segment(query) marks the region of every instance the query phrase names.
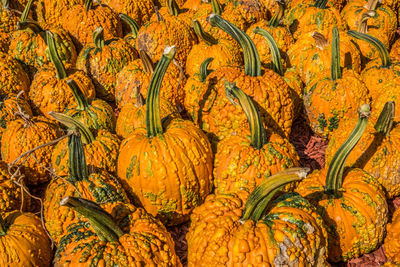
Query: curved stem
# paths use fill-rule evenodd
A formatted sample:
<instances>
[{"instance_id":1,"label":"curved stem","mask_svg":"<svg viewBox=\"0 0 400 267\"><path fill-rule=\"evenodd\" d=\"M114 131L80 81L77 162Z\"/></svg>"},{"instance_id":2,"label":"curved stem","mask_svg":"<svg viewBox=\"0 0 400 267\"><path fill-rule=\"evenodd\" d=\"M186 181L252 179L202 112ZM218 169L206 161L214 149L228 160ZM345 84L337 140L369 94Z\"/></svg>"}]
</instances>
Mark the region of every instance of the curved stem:
<instances>
[{"instance_id":1,"label":"curved stem","mask_svg":"<svg viewBox=\"0 0 400 267\"><path fill-rule=\"evenodd\" d=\"M368 20L376 15L376 12L372 10L368 11L367 11L362 14L360 23L359 24L357 31L361 33L367 34L368 32L368 23L367 25Z\"/></svg>"},{"instance_id":2,"label":"curved stem","mask_svg":"<svg viewBox=\"0 0 400 267\"><path fill-rule=\"evenodd\" d=\"M92 9L93 4L93 0L85 0L85 8L87 12Z\"/></svg>"},{"instance_id":3,"label":"curved stem","mask_svg":"<svg viewBox=\"0 0 400 267\"><path fill-rule=\"evenodd\" d=\"M370 114L370 106L367 104L363 104L359 109L359 119L355 127L351 133L348 138L335 154L329 166L326 179L325 188L325 193L334 195L338 193L342 186L343 178L343 174L345 163L349 155L353 149L360 139L367 125Z\"/></svg>"},{"instance_id":4,"label":"curved stem","mask_svg":"<svg viewBox=\"0 0 400 267\"><path fill-rule=\"evenodd\" d=\"M200 71L199 72L200 76L199 80L200 82L204 82L209 74L212 72L209 70L208 69L209 64L215 59L213 58L207 58L207 59L203 61L200 67Z\"/></svg>"},{"instance_id":5,"label":"curved stem","mask_svg":"<svg viewBox=\"0 0 400 267\"><path fill-rule=\"evenodd\" d=\"M380 0L368 0L368 2L366 6L364 7L368 10L370 10L375 11Z\"/></svg>"},{"instance_id":6,"label":"curved stem","mask_svg":"<svg viewBox=\"0 0 400 267\"><path fill-rule=\"evenodd\" d=\"M163 134L162 123L160 113L160 108L159 97L162 81L169 64L174 57L176 52L175 46L165 48L162 56L156 67L151 79L146 100L146 122L147 134L149 138L155 137L155 136Z\"/></svg>"},{"instance_id":7,"label":"curved stem","mask_svg":"<svg viewBox=\"0 0 400 267\"><path fill-rule=\"evenodd\" d=\"M134 19L127 15L122 13L118 15L124 22L128 24L131 30L130 35L135 39L136 39L138 31L139 31L139 27L137 23Z\"/></svg>"},{"instance_id":8,"label":"curved stem","mask_svg":"<svg viewBox=\"0 0 400 267\"><path fill-rule=\"evenodd\" d=\"M20 30L28 29L28 28L32 31L37 34L39 34L43 33L42 37L45 36L45 30L36 22L32 20L28 19L26 19L26 20L18 22L17 25L17 29ZM44 38L45 40L47 39L45 38Z\"/></svg>"},{"instance_id":9,"label":"curved stem","mask_svg":"<svg viewBox=\"0 0 400 267\"><path fill-rule=\"evenodd\" d=\"M124 234L120 227L114 222L110 214L103 209L96 203L85 199L67 196L60 201L60 205L68 207L79 213L87 219L92 227L94 229L100 240L104 241L113 242L119 242L119 238Z\"/></svg>"},{"instance_id":10,"label":"curved stem","mask_svg":"<svg viewBox=\"0 0 400 267\"><path fill-rule=\"evenodd\" d=\"M26 5L22 14L20 18L20 22L24 22L27 18L31 9L31 7L33 3L34 0L29 0Z\"/></svg>"},{"instance_id":11,"label":"curved stem","mask_svg":"<svg viewBox=\"0 0 400 267\"><path fill-rule=\"evenodd\" d=\"M101 50L105 45L104 34L104 29L101 27L99 27L95 29L93 33L93 41L97 49Z\"/></svg>"},{"instance_id":12,"label":"curved stem","mask_svg":"<svg viewBox=\"0 0 400 267\"><path fill-rule=\"evenodd\" d=\"M328 0L316 0L314 6L321 9L325 9L327 4Z\"/></svg>"},{"instance_id":13,"label":"curved stem","mask_svg":"<svg viewBox=\"0 0 400 267\"><path fill-rule=\"evenodd\" d=\"M239 88L234 84L228 83L230 82L225 81L225 92L227 97L234 106L235 104L233 97L238 100L247 118L250 127L251 137L251 146L256 149L260 149L267 143L266 138L265 130L263 126L263 123L260 116L258 111L254 103L251 98L247 95Z\"/></svg>"},{"instance_id":14,"label":"curved stem","mask_svg":"<svg viewBox=\"0 0 400 267\"><path fill-rule=\"evenodd\" d=\"M245 74L251 76L255 77L260 76L262 72L261 69L261 64L258 52L251 38L238 28L229 22L225 20L220 16L215 14L211 14L211 15L207 17L207 20L212 26L220 28L227 33L234 39L239 43L242 48L244 56Z\"/></svg>"},{"instance_id":15,"label":"curved stem","mask_svg":"<svg viewBox=\"0 0 400 267\"><path fill-rule=\"evenodd\" d=\"M150 57L147 53L146 51L142 50L139 51L139 56L141 60L144 67L145 72L148 73L153 73L154 71L154 65Z\"/></svg>"},{"instance_id":16,"label":"curved stem","mask_svg":"<svg viewBox=\"0 0 400 267\"><path fill-rule=\"evenodd\" d=\"M47 114L51 117L67 127L68 128L74 130L78 130L81 135L83 140L82 140L84 144L88 144L92 143L95 139L92 133L88 128L78 121L76 120L72 117L66 114L59 113L51 111Z\"/></svg>"},{"instance_id":17,"label":"curved stem","mask_svg":"<svg viewBox=\"0 0 400 267\"><path fill-rule=\"evenodd\" d=\"M220 3L219 4L218 0L211 0L212 8L213 13L219 15L221 15L222 11L222 9Z\"/></svg>"},{"instance_id":18,"label":"curved stem","mask_svg":"<svg viewBox=\"0 0 400 267\"><path fill-rule=\"evenodd\" d=\"M254 33L259 34L265 38L268 43L270 49L271 57L272 69L281 76L283 76L284 72L280 54L279 49L272 35L266 30L259 27L256 27L253 31Z\"/></svg>"},{"instance_id":19,"label":"curved stem","mask_svg":"<svg viewBox=\"0 0 400 267\"><path fill-rule=\"evenodd\" d=\"M355 38L365 41L374 46L378 50L382 63L382 67L386 68L390 67L392 62L391 61L389 53L384 44L378 39L374 37L367 34L365 34L355 31L351 30L347 32L347 34Z\"/></svg>"},{"instance_id":20,"label":"curved stem","mask_svg":"<svg viewBox=\"0 0 400 267\"><path fill-rule=\"evenodd\" d=\"M168 10L170 15L173 16L178 16L180 12L180 9L178 5L175 0L167 0Z\"/></svg>"},{"instance_id":21,"label":"curved stem","mask_svg":"<svg viewBox=\"0 0 400 267\"><path fill-rule=\"evenodd\" d=\"M279 24L284 15L285 7L285 2L282 0L277 0L276 2L278 5L278 10L272 17L268 24L269 27L275 27L279 26Z\"/></svg>"},{"instance_id":22,"label":"curved stem","mask_svg":"<svg viewBox=\"0 0 400 267\"><path fill-rule=\"evenodd\" d=\"M53 33L49 31L46 31L46 35L47 43L49 49L50 59L54 65L56 69L56 77L59 79L64 79L68 76L67 75L65 68L58 54Z\"/></svg>"},{"instance_id":23,"label":"curved stem","mask_svg":"<svg viewBox=\"0 0 400 267\"><path fill-rule=\"evenodd\" d=\"M322 34L317 32L313 32L312 35L316 43L316 47L322 50L327 46L328 46L329 42Z\"/></svg>"},{"instance_id":24,"label":"curved stem","mask_svg":"<svg viewBox=\"0 0 400 267\"><path fill-rule=\"evenodd\" d=\"M7 227L5 222L0 213L0 236L5 236L7 231Z\"/></svg>"},{"instance_id":25,"label":"curved stem","mask_svg":"<svg viewBox=\"0 0 400 267\"><path fill-rule=\"evenodd\" d=\"M331 55L331 78L334 82L335 81L342 78L342 76L340 64L340 39L338 30L336 26L335 26L332 31Z\"/></svg>"},{"instance_id":26,"label":"curved stem","mask_svg":"<svg viewBox=\"0 0 400 267\"><path fill-rule=\"evenodd\" d=\"M386 102L382 111L374 127L377 133L378 133L384 136L388 136L393 126L393 122L395 114L395 102Z\"/></svg>"},{"instance_id":27,"label":"curved stem","mask_svg":"<svg viewBox=\"0 0 400 267\"><path fill-rule=\"evenodd\" d=\"M86 97L81 90L78 85L74 80L70 79L67 82L67 83L72 91L72 92L77 103L77 107L74 109L82 111L89 109L89 104Z\"/></svg>"},{"instance_id":28,"label":"curved stem","mask_svg":"<svg viewBox=\"0 0 400 267\"><path fill-rule=\"evenodd\" d=\"M214 45L218 43L218 41L213 37L209 34L205 32L204 31L201 25L198 20L193 20L192 23L192 27L194 30L197 36L204 41L209 45Z\"/></svg>"},{"instance_id":29,"label":"curved stem","mask_svg":"<svg viewBox=\"0 0 400 267\"><path fill-rule=\"evenodd\" d=\"M143 96L140 91L140 86L137 86L136 97L136 101L135 106L139 108L140 107L144 106L145 102L145 100Z\"/></svg>"},{"instance_id":30,"label":"curved stem","mask_svg":"<svg viewBox=\"0 0 400 267\"><path fill-rule=\"evenodd\" d=\"M306 177L309 170L308 168L290 168L271 176L266 179L252 191L246 202L242 213L241 220L245 221L250 219L256 221L258 221L264 214L270 202L278 191L285 185L291 182L298 181Z\"/></svg>"},{"instance_id":31,"label":"curved stem","mask_svg":"<svg viewBox=\"0 0 400 267\"><path fill-rule=\"evenodd\" d=\"M77 182L86 180L88 179L88 175L85 155L81 137L79 133L74 133L68 137L69 159L69 176L68 180L76 185Z\"/></svg>"}]
</instances>

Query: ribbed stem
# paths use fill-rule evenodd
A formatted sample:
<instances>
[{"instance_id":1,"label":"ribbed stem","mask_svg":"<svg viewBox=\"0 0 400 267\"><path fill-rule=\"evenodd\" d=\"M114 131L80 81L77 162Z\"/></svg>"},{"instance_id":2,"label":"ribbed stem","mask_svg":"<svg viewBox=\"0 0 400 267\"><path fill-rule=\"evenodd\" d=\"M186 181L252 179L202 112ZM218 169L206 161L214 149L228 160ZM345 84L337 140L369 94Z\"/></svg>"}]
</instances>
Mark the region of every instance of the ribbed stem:
<instances>
[{"instance_id":1,"label":"ribbed stem","mask_svg":"<svg viewBox=\"0 0 400 267\"><path fill-rule=\"evenodd\" d=\"M208 69L209 64L215 59L213 58L207 58L207 59L203 61L200 67L199 74L200 75L199 80L200 82L204 82L211 71L209 70Z\"/></svg>"},{"instance_id":2,"label":"ribbed stem","mask_svg":"<svg viewBox=\"0 0 400 267\"><path fill-rule=\"evenodd\" d=\"M162 56L156 67L151 79L146 100L146 122L147 134L149 138L155 137L155 136L163 134L162 123L160 113L160 108L159 97L162 81L169 64L175 56L176 50L175 46L165 48Z\"/></svg>"},{"instance_id":3,"label":"ribbed stem","mask_svg":"<svg viewBox=\"0 0 400 267\"><path fill-rule=\"evenodd\" d=\"M88 180L88 174L84 150L80 134L71 134L68 139L69 155L69 176L68 180L74 184L80 181Z\"/></svg>"},{"instance_id":4,"label":"ribbed stem","mask_svg":"<svg viewBox=\"0 0 400 267\"><path fill-rule=\"evenodd\" d=\"M198 20L193 20L192 23L192 27L194 30L197 36L209 45L214 45L218 43L218 41L213 37L209 34L205 32L204 31L201 25Z\"/></svg>"},{"instance_id":5,"label":"ribbed stem","mask_svg":"<svg viewBox=\"0 0 400 267\"><path fill-rule=\"evenodd\" d=\"M281 76L283 76L284 72L280 54L279 49L272 35L266 30L259 27L256 27L253 31L254 33L259 34L265 38L268 43L270 49L271 57L272 69Z\"/></svg>"},{"instance_id":6,"label":"ribbed stem","mask_svg":"<svg viewBox=\"0 0 400 267\"><path fill-rule=\"evenodd\" d=\"M265 212L270 202L279 190L285 185L291 182L298 181L306 177L309 170L308 168L290 168L271 176L266 179L252 191L246 202L241 218L242 221L249 220L257 221L261 219Z\"/></svg>"},{"instance_id":7,"label":"ribbed stem","mask_svg":"<svg viewBox=\"0 0 400 267\"><path fill-rule=\"evenodd\" d=\"M67 78L67 74L64 66L58 54L53 33L49 31L46 31L47 44L49 49L50 59L54 65L56 69L56 77L59 79L63 79Z\"/></svg>"},{"instance_id":8,"label":"ribbed stem","mask_svg":"<svg viewBox=\"0 0 400 267\"><path fill-rule=\"evenodd\" d=\"M355 127L351 133L348 138L335 154L329 166L328 172L327 174L325 188L326 193L334 195L338 193L342 186L343 178L343 174L345 163L349 155L360 139L367 125L370 114L370 106L367 104L363 104L359 109L359 119Z\"/></svg>"},{"instance_id":9,"label":"ribbed stem","mask_svg":"<svg viewBox=\"0 0 400 267\"><path fill-rule=\"evenodd\" d=\"M327 4L328 0L316 0L314 6L321 9L325 9Z\"/></svg>"},{"instance_id":10,"label":"ribbed stem","mask_svg":"<svg viewBox=\"0 0 400 267\"><path fill-rule=\"evenodd\" d=\"M332 31L331 55L331 78L334 82L335 81L342 78L342 76L340 64L340 39L338 30L336 26L335 26Z\"/></svg>"},{"instance_id":11,"label":"ribbed stem","mask_svg":"<svg viewBox=\"0 0 400 267\"><path fill-rule=\"evenodd\" d=\"M74 80L70 79L67 82L67 83L72 91L72 92L77 103L77 107L74 109L82 111L89 109L89 104L86 97L81 90L78 85Z\"/></svg>"},{"instance_id":12,"label":"ribbed stem","mask_svg":"<svg viewBox=\"0 0 400 267\"><path fill-rule=\"evenodd\" d=\"M212 8L213 13L219 15L221 15L222 11L221 5L220 4L218 0L211 0Z\"/></svg>"},{"instance_id":13,"label":"ribbed stem","mask_svg":"<svg viewBox=\"0 0 400 267\"><path fill-rule=\"evenodd\" d=\"M72 117L66 114L59 113L51 111L47 114L51 117L67 127L68 128L74 130L78 130L82 137L82 140L84 144L88 144L92 143L95 139L91 131L85 126L80 122L76 120Z\"/></svg>"},{"instance_id":14,"label":"ribbed stem","mask_svg":"<svg viewBox=\"0 0 400 267\"><path fill-rule=\"evenodd\" d=\"M85 0L85 8L87 12L92 9L93 4L93 0Z\"/></svg>"},{"instance_id":15,"label":"ribbed stem","mask_svg":"<svg viewBox=\"0 0 400 267\"><path fill-rule=\"evenodd\" d=\"M267 143L266 136L262 121L258 111L251 98L247 95L239 88L234 84L228 83L230 82L225 81L225 92L227 97L231 102L231 103L235 105L234 98L238 100L247 118L250 127L251 139L251 146L256 149L261 149Z\"/></svg>"},{"instance_id":16,"label":"ribbed stem","mask_svg":"<svg viewBox=\"0 0 400 267\"><path fill-rule=\"evenodd\" d=\"M130 35L135 39L136 39L138 31L139 31L139 27L137 23L134 19L127 15L122 13L118 15L124 22L128 24L131 30Z\"/></svg>"},{"instance_id":17,"label":"ribbed stem","mask_svg":"<svg viewBox=\"0 0 400 267\"><path fill-rule=\"evenodd\" d=\"M47 45L47 35L45 30L36 22L32 20L28 19L25 20L20 22L17 22L17 30L22 30L29 29L36 34L40 35L41 37L46 43Z\"/></svg>"},{"instance_id":18,"label":"ribbed stem","mask_svg":"<svg viewBox=\"0 0 400 267\"><path fill-rule=\"evenodd\" d=\"M367 25L368 20L376 15L376 12L371 10L369 11L367 11L362 14L360 23L359 24L357 31L361 33L367 34L368 32L368 23Z\"/></svg>"},{"instance_id":19,"label":"ribbed stem","mask_svg":"<svg viewBox=\"0 0 400 267\"><path fill-rule=\"evenodd\" d=\"M5 236L7 231L6 222L5 224L4 218L3 220L1 213L0 216L0 236Z\"/></svg>"},{"instance_id":20,"label":"ribbed stem","mask_svg":"<svg viewBox=\"0 0 400 267\"><path fill-rule=\"evenodd\" d=\"M384 136L388 136L393 126L393 122L395 114L395 102L386 102L382 111L374 127L377 133L378 133Z\"/></svg>"},{"instance_id":21,"label":"ribbed stem","mask_svg":"<svg viewBox=\"0 0 400 267\"><path fill-rule=\"evenodd\" d=\"M347 32L348 34L349 35L355 38L360 39L367 42L372 45L378 50L382 63L382 67L386 68L390 67L392 62L391 61L390 55L384 44L378 39L374 37L367 34L365 34L355 31L351 30Z\"/></svg>"},{"instance_id":22,"label":"ribbed stem","mask_svg":"<svg viewBox=\"0 0 400 267\"><path fill-rule=\"evenodd\" d=\"M145 72L148 73L153 73L154 71L154 65L150 57L147 53L146 51L142 50L139 51L139 56L142 62L144 69Z\"/></svg>"},{"instance_id":23,"label":"ribbed stem","mask_svg":"<svg viewBox=\"0 0 400 267\"><path fill-rule=\"evenodd\" d=\"M278 5L278 9L277 11L272 17L268 24L269 27L275 27L279 26L279 24L284 15L285 7L285 2L282 0L276 0L276 2Z\"/></svg>"},{"instance_id":24,"label":"ribbed stem","mask_svg":"<svg viewBox=\"0 0 400 267\"><path fill-rule=\"evenodd\" d=\"M94 229L100 240L104 241L113 242L119 242L119 238L124 234L120 227L114 222L110 214L103 209L96 203L85 199L67 196L60 201L60 205L68 207L79 213L87 219L92 227Z\"/></svg>"},{"instance_id":25,"label":"ribbed stem","mask_svg":"<svg viewBox=\"0 0 400 267\"><path fill-rule=\"evenodd\" d=\"M101 50L105 45L104 34L104 29L101 27L99 27L95 29L93 33L93 41L97 49Z\"/></svg>"},{"instance_id":26,"label":"ribbed stem","mask_svg":"<svg viewBox=\"0 0 400 267\"><path fill-rule=\"evenodd\" d=\"M368 0L368 2L366 6L365 6L367 10L370 10L375 11L380 0Z\"/></svg>"},{"instance_id":27,"label":"ribbed stem","mask_svg":"<svg viewBox=\"0 0 400 267\"><path fill-rule=\"evenodd\" d=\"M33 3L34 0L29 0L26 5L22 14L20 18L20 22L24 22L27 18L31 9L31 7Z\"/></svg>"},{"instance_id":28,"label":"ribbed stem","mask_svg":"<svg viewBox=\"0 0 400 267\"><path fill-rule=\"evenodd\" d=\"M312 35L316 43L316 47L322 50L327 46L328 46L329 42L322 34L317 32L313 32Z\"/></svg>"},{"instance_id":29,"label":"ribbed stem","mask_svg":"<svg viewBox=\"0 0 400 267\"><path fill-rule=\"evenodd\" d=\"M173 16L178 16L180 12L180 9L178 5L175 0L167 0L168 10L170 15Z\"/></svg>"},{"instance_id":30,"label":"ribbed stem","mask_svg":"<svg viewBox=\"0 0 400 267\"><path fill-rule=\"evenodd\" d=\"M211 14L207 19L207 20L212 26L220 28L227 33L234 39L239 43L242 48L244 56L245 74L254 77L260 76L262 72L261 68L261 64L258 52L251 38L238 28L236 26L225 20L220 16L215 14Z\"/></svg>"},{"instance_id":31,"label":"ribbed stem","mask_svg":"<svg viewBox=\"0 0 400 267\"><path fill-rule=\"evenodd\" d=\"M156 7L155 5L154 9L157 19L158 22L165 21L165 20L159 12L157 5Z\"/></svg>"}]
</instances>

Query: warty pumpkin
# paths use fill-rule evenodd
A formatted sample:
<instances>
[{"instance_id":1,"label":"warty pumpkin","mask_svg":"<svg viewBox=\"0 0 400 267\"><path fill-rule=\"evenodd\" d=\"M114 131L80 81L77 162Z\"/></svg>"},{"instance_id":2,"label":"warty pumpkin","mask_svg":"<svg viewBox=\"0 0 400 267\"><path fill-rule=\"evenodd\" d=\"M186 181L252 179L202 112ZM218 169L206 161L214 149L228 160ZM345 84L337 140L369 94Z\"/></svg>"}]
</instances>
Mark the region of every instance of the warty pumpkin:
<instances>
[{"instance_id":1,"label":"warty pumpkin","mask_svg":"<svg viewBox=\"0 0 400 267\"><path fill-rule=\"evenodd\" d=\"M5 33L4 31L0 30L0 52L4 53L8 53L7 52L9 48L10 42L10 37L9 33Z\"/></svg>"},{"instance_id":2,"label":"warty pumpkin","mask_svg":"<svg viewBox=\"0 0 400 267\"><path fill-rule=\"evenodd\" d=\"M63 24L64 17L67 11L71 9L75 5L83 5L86 0L56 0L58 1L50 0L36 0L36 7L35 11L37 18L40 23L45 24L51 26L58 26Z\"/></svg>"},{"instance_id":3,"label":"warty pumpkin","mask_svg":"<svg viewBox=\"0 0 400 267\"><path fill-rule=\"evenodd\" d=\"M191 122L178 119L172 120L164 130L162 126L159 105L161 83L166 70L176 51L174 47L166 47L162 57L158 63L151 79L146 100L146 129L137 129L126 139L122 142L118 159L118 176L131 190L134 195L149 213L160 218L165 223L169 225L179 224L187 220L192 209L201 204L211 190L212 184L212 166L213 156L210 144L204 133Z\"/></svg>"},{"instance_id":4,"label":"warty pumpkin","mask_svg":"<svg viewBox=\"0 0 400 267\"><path fill-rule=\"evenodd\" d=\"M296 168L284 171L268 178L254 190L250 196L244 191L233 194L210 195L204 204L194 210L191 216L191 224L187 235L188 249L188 266L315 266L327 266L327 234L321 216L317 214L314 207L305 199L295 193L284 194L272 201L284 184L300 180L306 173L304 169Z\"/></svg>"},{"instance_id":5,"label":"warty pumpkin","mask_svg":"<svg viewBox=\"0 0 400 267\"><path fill-rule=\"evenodd\" d=\"M54 35L50 32L46 32L49 49L50 58L55 68L44 69L38 72L33 79L31 87L29 91L29 98L33 111L37 114L42 114L47 117L49 111L63 112L66 108L68 106L76 103L74 97L73 93L67 83L68 79L72 79L77 83L87 99L92 100L95 96L95 88L90 78L82 71L74 69L66 70L60 58L56 49Z\"/></svg>"},{"instance_id":6,"label":"warty pumpkin","mask_svg":"<svg viewBox=\"0 0 400 267\"><path fill-rule=\"evenodd\" d=\"M344 7L347 1L345 0L327 0L326 3L326 8L330 8L332 7L338 10L339 12ZM291 8L296 6L300 4L306 4L311 5L315 4L315 0L289 0L291 1L286 1L289 7Z\"/></svg>"},{"instance_id":7,"label":"warty pumpkin","mask_svg":"<svg viewBox=\"0 0 400 267\"><path fill-rule=\"evenodd\" d=\"M396 61L400 61L400 39L397 39L392 46L390 52L390 57L394 60Z\"/></svg>"},{"instance_id":8,"label":"warty pumpkin","mask_svg":"<svg viewBox=\"0 0 400 267\"><path fill-rule=\"evenodd\" d=\"M253 189L270 176L288 168L299 166L299 158L293 146L285 139L274 133L267 137L258 111L252 100L240 89L233 84L226 83L226 94L230 101L236 106L238 101L248 119L251 136L245 136L237 135L228 137L218 143L214 164L214 182L216 194L227 194L234 193L239 190L253 191Z\"/></svg>"},{"instance_id":9,"label":"warty pumpkin","mask_svg":"<svg viewBox=\"0 0 400 267\"><path fill-rule=\"evenodd\" d=\"M0 30L6 33L10 33L15 30L17 24L19 20L19 17L16 11L10 8L10 0L2 0L0 4Z\"/></svg>"},{"instance_id":10,"label":"warty pumpkin","mask_svg":"<svg viewBox=\"0 0 400 267\"><path fill-rule=\"evenodd\" d=\"M31 213L23 213L19 211L14 211L3 218L3 213L0 217L0 266L26 266L43 267L50 266L52 255L51 243L49 239L40 219Z\"/></svg>"},{"instance_id":11,"label":"warty pumpkin","mask_svg":"<svg viewBox=\"0 0 400 267\"><path fill-rule=\"evenodd\" d=\"M148 22L150 18L154 13L154 5L153 1L149 0L142 0L138 1L128 0L103 0L102 3L103 3L111 8L117 13L121 13L125 14L129 16L137 22L138 26L141 26Z\"/></svg>"},{"instance_id":12,"label":"warty pumpkin","mask_svg":"<svg viewBox=\"0 0 400 267\"><path fill-rule=\"evenodd\" d=\"M5 95L13 93L13 94L17 94L22 91L24 91L24 97L27 98L30 84L30 80L28 76L21 65L17 60L5 53L0 52L0 94Z\"/></svg>"},{"instance_id":13,"label":"warty pumpkin","mask_svg":"<svg viewBox=\"0 0 400 267\"><path fill-rule=\"evenodd\" d=\"M81 221L69 224L68 231L62 238L59 246L55 254L54 266L94 266L105 264L112 266L155 266L178 267L182 266L175 252L173 239L161 222L146 213L144 209L128 204L117 207L110 213L106 211L94 202L79 198L66 196L59 204L68 209L73 210L85 218L88 223Z\"/></svg>"},{"instance_id":14,"label":"warty pumpkin","mask_svg":"<svg viewBox=\"0 0 400 267\"><path fill-rule=\"evenodd\" d=\"M397 209L394 213L391 222L387 224L387 234L384 241L384 245L385 255L388 259L388 263L389 262L393 264L392 266L398 266L400 263L400 241L399 243L400 233L399 229L400 225L400 209Z\"/></svg>"},{"instance_id":15,"label":"warty pumpkin","mask_svg":"<svg viewBox=\"0 0 400 267\"><path fill-rule=\"evenodd\" d=\"M345 170L344 168L347 157L359 140L366 127L370 111L369 105L365 104L360 107L359 114L359 120L348 138L338 150L330 164L323 169L315 171L300 182L295 191L310 201L312 205L316 206L319 214L322 216L327 226L328 236L328 252L329 260L334 262L345 261L358 257L364 253L368 253L376 249L382 241L384 236L388 212L388 208L383 188L373 176L361 169L353 168Z\"/></svg>"},{"instance_id":16,"label":"warty pumpkin","mask_svg":"<svg viewBox=\"0 0 400 267\"><path fill-rule=\"evenodd\" d=\"M81 139L76 133L69 136L67 149L69 153L67 166L69 174L53 179L48 186L45 192L45 196L43 201L45 222L47 230L55 243L59 245L61 238L66 235L71 224L76 223L83 220L78 213L65 207L60 206L59 202L66 196L80 196L99 203L103 208L110 212L116 207L130 202L125 191L117 179L105 171L94 171L87 167L86 162L86 158Z\"/></svg>"}]
</instances>

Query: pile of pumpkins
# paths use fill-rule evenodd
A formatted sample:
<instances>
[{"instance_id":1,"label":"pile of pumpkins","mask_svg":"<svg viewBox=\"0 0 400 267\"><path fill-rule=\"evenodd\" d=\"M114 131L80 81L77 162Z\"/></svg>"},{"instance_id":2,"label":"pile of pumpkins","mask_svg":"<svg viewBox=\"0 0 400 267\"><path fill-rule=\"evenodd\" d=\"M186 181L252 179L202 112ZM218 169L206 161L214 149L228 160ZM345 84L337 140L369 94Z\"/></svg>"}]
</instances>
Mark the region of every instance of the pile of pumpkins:
<instances>
[{"instance_id":1,"label":"pile of pumpkins","mask_svg":"<svg viewBox=\"0 0 400 267\"><path fill-rule=\"evenodd\" d=\"M0 266L182 266L172 238L166 227L189 222L187 266L329 266L333 263L349 261L384 245L389 267L400 265L400 211L396 211L390 219L387 201L400 195L400 107L400 39L396 40L400 4L397 0L164 0L2 0L0 6L0 124L1 146L0 179ZM316 134L329 140L324 169L312 171L300 166L298 154L289 140L293 121L303 116ZM34 195L38 188L45 188L42 198ZM38 201L41 208L39 213L32 213Z\"/></svg>"}]
</instances>

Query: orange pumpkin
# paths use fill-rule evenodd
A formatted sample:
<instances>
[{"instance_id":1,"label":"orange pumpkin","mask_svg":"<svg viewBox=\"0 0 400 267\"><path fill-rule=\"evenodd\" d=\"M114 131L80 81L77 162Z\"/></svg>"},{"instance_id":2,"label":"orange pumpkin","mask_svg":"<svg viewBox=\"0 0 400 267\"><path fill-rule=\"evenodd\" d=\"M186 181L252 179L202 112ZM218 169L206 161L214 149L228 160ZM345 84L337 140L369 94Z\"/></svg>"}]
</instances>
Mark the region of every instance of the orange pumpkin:
<instances>
[{"instance_id":1,"label":"orange pumpkin","mask_svg":"<svg viewBox=\"0 0 400 267\"><path fill-rule=\"evenodd\" d=\"M1 83L0 92L1 95L5 95L13 93L13 94L17 94L22 91L24 92L24 97L28 96L30 81L28 76L18 61L12 57L5 53L0 52L0 85Z\"/></svg>"},{"instance_id":2,"label":"orange pumpkin","mask_svg":"<svg viewBox=\"0 0 400 267\"><path fill-rule=\"evenodd\" d=\"M104 0L101 2L113 9L117 13L121 13L125 14L129 16L137 22L140 27L149 21L152 14L154 14L154 6L153 1L149 0L132 1L120 0Z\"/></svg>"}]
</instances>

